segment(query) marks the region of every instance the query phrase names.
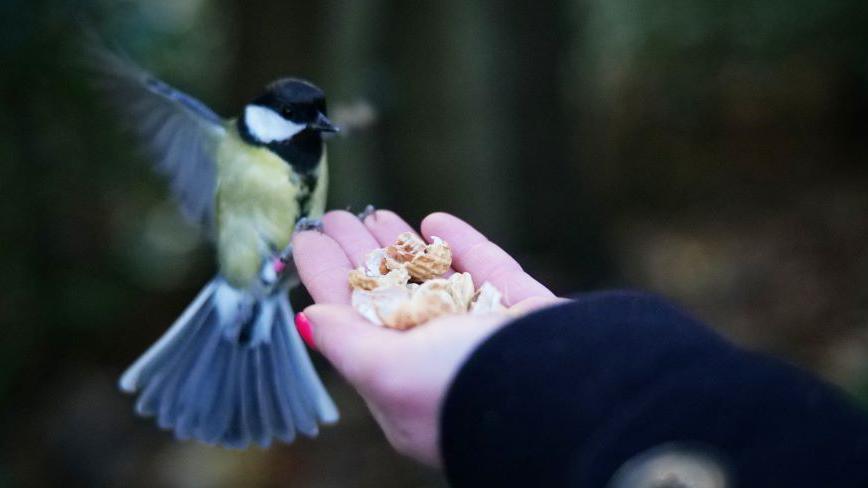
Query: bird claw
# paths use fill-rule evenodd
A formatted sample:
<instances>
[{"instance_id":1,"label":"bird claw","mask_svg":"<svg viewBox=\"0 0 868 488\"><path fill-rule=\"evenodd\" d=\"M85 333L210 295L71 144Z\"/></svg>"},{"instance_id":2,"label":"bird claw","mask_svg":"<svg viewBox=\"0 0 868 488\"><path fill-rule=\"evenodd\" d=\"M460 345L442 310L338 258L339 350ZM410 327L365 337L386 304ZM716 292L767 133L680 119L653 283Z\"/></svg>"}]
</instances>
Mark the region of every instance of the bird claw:
<instances>
[{"instance_id":1,"label":"bird claw","mask_svg":"<svg viewBox=\"0 0 868 488\"><path fill-rule=\"evenodd\" d=\"M372 216L376 219L376 209L372 204L368 204L363 211L357 214L357 218L361 221L364 222L367 217Z\"/></svg>"},{"instance_id":2,"label":"bird claw","mask_svg":"<svg viewBox=\"0 0 868 488\"><path fill-rule=\"evenodd\" d=\"M281 262L286 263L291 259L293 251L293 246L290 242L277 256L276 261L283 261Z\"/></svg>"},{"instance_id":3,"label":"bird claw","mask_svg":"<svg viewBox=\"0 0 868 488\"><path fill-rule=\"evenodd\" d=\"M300 232L305 231L314 230L321 233L323 232L323 224L320 219L316 219L305 217L301 217L297 222L295 226L295 232Z\"/></svg>"}]
</instances>

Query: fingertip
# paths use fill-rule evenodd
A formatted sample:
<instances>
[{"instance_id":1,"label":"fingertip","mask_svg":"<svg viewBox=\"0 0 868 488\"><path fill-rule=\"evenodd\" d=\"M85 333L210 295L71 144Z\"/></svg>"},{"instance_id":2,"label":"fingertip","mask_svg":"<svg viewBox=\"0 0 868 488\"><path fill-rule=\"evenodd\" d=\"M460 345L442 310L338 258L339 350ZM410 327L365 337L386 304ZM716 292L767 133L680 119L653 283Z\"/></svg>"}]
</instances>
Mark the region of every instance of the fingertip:
<instances>
[{"instance_id":1,"label":"fingertip","mask_svg":"<svg viewBox=\"0 0 868 488\"><path fill-rule=\"evenodd\" d=\"M350 259L354 266L361 264L367 254L378 246L378 242L368 229L356 215L344 210L338 210L327 213L323 218L324 232L338 243Z\"/></svg>"},{"instance_id":2,"label":"fingertip","mask_svg":"<svg viewBox=\"0 0 868 488\"><path fill-rule=\"evenodd\" d=\"M363 223L369 227L378 225L382 221L397 220L401 219L392 211L385 209L377 209L364 217Z\"/></svg>"},{"instance_id":3,"label":"fingertip","mask_svg":"<svg viewBox=\"0 0 868 488\"><path fill-rule=\"evenodd\" d=\"M346 210L340 209L335 209L337 210L332 210L325 213L322 218L324 222L328 221L332 221L336 219L340 219L354 216Z\"/></svg>"},{"instance_id":4,"label":"fingertip","mask_svg":"<svg viewBox=\"0 0 868 488\"><path fill-rule=\"evenodd\" d=\"M324 233L334 238L336 234L347 231L348 229L352 230L359 222L356 216L345 210L332 210L323 215L322 219Z\"/></svg>"},{"instance_id":5,"label":"fingertip","mask_svg":"<svg viewBox=\"0 0 868 488\"><path fill-rule=\"evenodd\" d=\"M296 328L299 334L308 347L315 350L316 346L315 341L312 336L312 331L310 322L304 312L301 312L296 315L294 320Z\"/></svg>"},{"instance_id":6,"label":"fingertip","mask_svg":"<svg viewBox=\"0 0 868 488\"><path fill-rule=\"evenodd\" d=\"M350 264L337 242L327 235L316 231L308 231L295 232L292 238L292 256L297 266L304 266L303 262L308 260L315 261L325 260Z\"/></svg>"},{"instance_id":7,"label":"fingertip","mask_svg":"<svg viewBox=\"0 0 868 488\"><path fill-rule=\"evenodd\" d=\"M368 229L378 242L380 246L387 246L392 244L401 233L410 232L417 234L411 226L402 218L394 212L387 210L377 210L373 214L366 217L364 221L364 226Z\"/></svg>"},{"instance_id":8,"label":"fingertip","mask_svg":"<svg viewBox=\"0 0 868 488\"><path fill-rule=\"evenodd\" d=\"M437 212L429 215L422 221L420 228L423 235L429 241L435 236L439 237L450 243L453 247L457 246L460 248L488 240L485 236L474 227L456 216L442 212Z\"/></svg>"},{"instance_id":9,"label":"fingertip","mask_svg":"<svg viewBox=\"0 0 868 488\"><path fill-rule=\"evenodd\" d=\"M321 232L311 229L300 230L293 233L291 240L296 252L300 246L305 247L312 243L320 242L330 238Z\"/></svg>"},{"instance_id":10,"label":"fingertip","mask_svg":"<svg viewBox=\"0 0 868 488\"><path fill-rule=\"evenodd\" d=\"M387 217L390 211L381 209L376 209L364 216L362 220L364 224L369 226L374 224L381 219Z\"/></svg>"},{"instance_id":11,"label":"fingertip","mask_svg":"<svg viewBox=\"0 0 868 488\"><path fill-rule=\"evenodd\" d=\"M439 230L447 226L451 223L457 221L463 223L460 219L446 212L435 212L426 216L422 221L419 228L426 237L430 237L431 234L436 235Z\"/></svg>"},{"instance_id":12,"label":"fingertip","mask_svg":"<svg viewBox=\"0 0 868 488\"><path fill-rule=\"evenodd\" d=\"M342 218L348 216L353 216L349 211L341 209L337 209L335 210L331 210L327 212L322 216L321 220L325 221L328 220L332 220L336 218Z\"/></svg>"},{"instance_id":13,"label":"fingertip","mask_svg":"<svg viewBox=\"0 0 868 488\"><path fill-rule=\"evenodd\" d=\"M422 221L428 220L449 219L459 219L451 214L447 212L440 211L436 211L427 215Z\"/></svg>"}]
</instances>

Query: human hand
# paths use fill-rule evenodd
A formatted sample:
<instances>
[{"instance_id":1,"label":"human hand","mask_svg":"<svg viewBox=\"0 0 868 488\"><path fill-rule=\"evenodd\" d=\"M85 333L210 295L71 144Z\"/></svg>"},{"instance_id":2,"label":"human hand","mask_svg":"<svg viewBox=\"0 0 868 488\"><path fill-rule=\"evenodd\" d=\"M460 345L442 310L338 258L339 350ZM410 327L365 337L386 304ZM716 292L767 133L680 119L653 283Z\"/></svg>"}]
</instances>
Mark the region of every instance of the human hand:
<instances>
[{"instance_id":1,"label":"human hand","mask_svg":"<svg viewBox=\"0 0 868 488\"><path fill-rule=\"evenodd\" d=\"M481 316L465 315L443 316L408 331L397 331L372 324L358 314L350 305L351 292L347 280L348 271L363 263L365 255L374 249L392 244L397 235L413 229L394 212L379 210L362 222L349 212L333 211L323 216L324 232L300 232L295 235L293 256L301 279L316 303L296 318L299 328L310 327L314 344L359 392L383 430L389 442L400 452L430 465L439 466L439 414L448 386L464 361L478 344L513 317L562 300L527 274L514 259L472 227L454 216L442 213L430 214L421 224L421 235L430 242L432 234L443 239L452 247L454 271L471 273L476 287L487 281L503 292L503 300L510 310L510 316L496 315Z\"/></svg>"}]
</instances>

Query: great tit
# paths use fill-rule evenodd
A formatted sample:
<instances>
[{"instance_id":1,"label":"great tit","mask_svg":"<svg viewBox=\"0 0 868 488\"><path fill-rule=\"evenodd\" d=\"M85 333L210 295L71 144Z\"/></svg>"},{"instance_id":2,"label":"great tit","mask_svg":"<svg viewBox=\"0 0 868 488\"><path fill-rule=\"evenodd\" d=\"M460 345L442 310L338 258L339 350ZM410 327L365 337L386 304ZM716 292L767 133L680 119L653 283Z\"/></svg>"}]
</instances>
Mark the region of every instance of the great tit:
<instances>
[{"instance_id":1,"label":"great tit","mask_svg":"<svg viewBox=\"0 0 868 488\"><path fill-rule=\"evenodd\" d=\"M297 434L316 437L320 423L334 423L338 418L336 407L321 383L293 323L288 290L298 282L290 267L285 270L292 232L324 212L327 182L327 166L323 134L338 131L327 117L324 91L307 81L290 78L277 80L244 106L238 118L224 119L198 100L167 85L120 54L96 48L94 62L100 83L152 154L157 170L166 176L184 214L204 228L216 245L219 271L168 330L120 377L120 388L127 393L139 393L135 407L138 414L155 417L160 428L172 429L177 437L242 449L252 443L267 447L274 438L289 444Z\"/></svg>"}]
</instances>

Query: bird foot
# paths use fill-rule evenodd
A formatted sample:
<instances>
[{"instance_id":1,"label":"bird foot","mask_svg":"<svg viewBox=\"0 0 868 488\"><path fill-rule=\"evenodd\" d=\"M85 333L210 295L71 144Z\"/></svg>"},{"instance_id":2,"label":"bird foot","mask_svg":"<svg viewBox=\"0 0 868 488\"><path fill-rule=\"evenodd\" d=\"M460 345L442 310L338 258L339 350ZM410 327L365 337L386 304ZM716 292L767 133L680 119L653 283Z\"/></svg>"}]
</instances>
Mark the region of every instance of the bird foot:
<instances>
[{"instance_id":1,"label":"bird foot","mask_svg":"<svg viewBox=\"0 0 868 488\"><path fill-rule=\"evenodd\" d=\"M357 214L357 218L363 222L364 222L367 217L372 216L376 219L376 207L370 204L368 204L363 211Z\"/></svg>"},{"instance_id":2,"label":"bird foot","mask_svg":"<svg viewBox=\"0 0 868 488\"><path fill-rule=\"evenodd\" d=\"M301 217L297 222L295 226L295 232L300 232L304 231L315 230L321 233L323 232L323 224L320 219L316 219L305 217Z\"/></svg>"},{"instance_id":3,"label":"bird foot","mask_svg":"<svg viewBox=\"0 0 868 488\"><path fill-rule=\"evenodd\" d=\"M281 275L292 259L293 247L292 243L288 243L282 251L274 256L271 261L271 268L277 275ZM300 229L301 220L296 226L296 231L301 230L307 230L305 229ZM319 228L323 225L319 222Z\"/></svg>"}]
</instances>

